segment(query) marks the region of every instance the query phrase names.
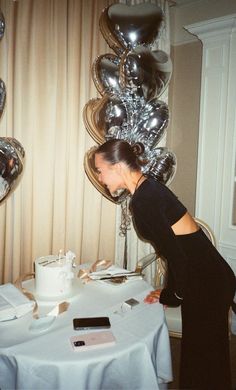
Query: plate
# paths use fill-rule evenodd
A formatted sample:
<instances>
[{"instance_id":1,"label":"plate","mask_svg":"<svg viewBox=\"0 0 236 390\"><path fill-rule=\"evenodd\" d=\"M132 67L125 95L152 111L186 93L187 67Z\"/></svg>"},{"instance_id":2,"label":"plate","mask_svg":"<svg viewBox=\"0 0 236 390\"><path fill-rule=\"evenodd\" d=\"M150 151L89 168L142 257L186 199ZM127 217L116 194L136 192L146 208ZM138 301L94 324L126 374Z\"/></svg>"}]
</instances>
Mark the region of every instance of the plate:
<instances>
[{"instance_id":1,"label":"plate","mask_svg":"<svg viewBox=\"0 0 236 390\"><path fill-rule=\"evenodd\" d=\"M47 331L52 325L54 322L56 318L55 316L45 316L38 319L33 319L29 327L29 331L33 333L39 333Z\"/></svg>"}]
</instances>

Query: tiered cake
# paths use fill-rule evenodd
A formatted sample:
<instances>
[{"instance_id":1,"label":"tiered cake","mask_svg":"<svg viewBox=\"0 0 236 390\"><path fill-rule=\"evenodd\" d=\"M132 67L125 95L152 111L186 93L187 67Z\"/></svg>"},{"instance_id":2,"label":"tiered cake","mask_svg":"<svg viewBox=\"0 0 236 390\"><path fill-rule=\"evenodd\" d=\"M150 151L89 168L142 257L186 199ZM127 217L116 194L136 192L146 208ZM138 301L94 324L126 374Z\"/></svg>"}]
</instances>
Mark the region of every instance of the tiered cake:
<instances>
[{"instance_id":1,"label":"tiered cake","mask_svg":"<svg viewBox=\"0 0 236 390\"><path fill-rule=\"evenodd\" d=\"M72 280L74 276L72 269L72 259L63 256L47 255L39 258L35 260L35 289L36 295L43 297L58 297L62 297L66 296L70 294L72 289Z\"/></svg>"}]
</instances>

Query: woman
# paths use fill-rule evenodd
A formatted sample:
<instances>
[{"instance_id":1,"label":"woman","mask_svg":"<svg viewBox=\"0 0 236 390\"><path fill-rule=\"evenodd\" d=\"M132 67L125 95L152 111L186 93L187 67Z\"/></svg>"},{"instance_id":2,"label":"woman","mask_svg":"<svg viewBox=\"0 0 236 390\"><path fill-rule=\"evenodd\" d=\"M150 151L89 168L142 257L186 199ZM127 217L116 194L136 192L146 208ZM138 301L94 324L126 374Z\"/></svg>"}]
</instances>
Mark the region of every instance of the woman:
<instances>
[{"instance_id":1,"label":"woman","mask_svg":"<svg viewBox=\"0 0 236 390\"><path fill-rule=\"evenodd\" d=\"M162 304L173 306L181 305L182 317L182 329L180 379L180 389L231 390L228 327L228 315L229 309L232 304L236 286L234 273L226 262L217 251L177 197L163 184L152 178L144 176L141 169L142 164L140 157L144 150L143 144L138 143L132 146L122 140L108 140L95 151L95 164L100 180L109 190L111 194L120 189L126 189L132 194L130 205L135 227L139 235L150 242L167 261L168 267L168 279L166 287L162 291L157 290L149 294L145 300L148 304L159 300Z\"/></svg>"}]
</instances>

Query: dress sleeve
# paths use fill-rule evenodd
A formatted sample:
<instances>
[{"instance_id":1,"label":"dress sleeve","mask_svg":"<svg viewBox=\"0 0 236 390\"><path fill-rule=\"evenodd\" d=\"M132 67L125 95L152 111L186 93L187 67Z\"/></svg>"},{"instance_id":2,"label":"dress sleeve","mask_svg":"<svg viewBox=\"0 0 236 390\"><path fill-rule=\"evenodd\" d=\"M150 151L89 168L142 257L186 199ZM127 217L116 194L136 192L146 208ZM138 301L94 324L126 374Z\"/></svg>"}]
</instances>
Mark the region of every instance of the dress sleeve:
<instances>
[{"instance_id":1,"label":"dress sleeve","mask_svg":"<svg viewBox=\"0 0 236 390\"><path fill-rule=\"evenodd\" d=\"M186 278L186 271L187 259L185 254L179 244L177 238L168 222L163 210L157 205L150 204L150 199L137 199L132 204L132 209L135 226L138 231L138 233L153 244L158 252L167 260L173 281L173 286L169 288L163 289L160 299L164 303L168 304L167 301L173 300L173 305L181 304L182 298L184 298L184 294Z\"/></svg>"}]
</instances>

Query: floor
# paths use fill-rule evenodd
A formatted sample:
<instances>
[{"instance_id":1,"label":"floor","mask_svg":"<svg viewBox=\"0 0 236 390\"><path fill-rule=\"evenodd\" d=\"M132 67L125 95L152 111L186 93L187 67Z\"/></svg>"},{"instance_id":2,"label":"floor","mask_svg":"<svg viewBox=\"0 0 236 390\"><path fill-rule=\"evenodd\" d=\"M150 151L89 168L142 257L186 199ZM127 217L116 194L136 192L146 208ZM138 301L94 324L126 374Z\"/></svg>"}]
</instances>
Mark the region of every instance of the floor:
<instances>
[{"instance_id":1,"label":"floor","mask_svg":"<svg viewBox=\"0 0 236 390\"><path fill-rule=\"evenodd\" d=\"M180 355L180 344L181 340L180 339L171 337L170 339L171 347L172 358L173 370L174 381L172 382L168 385L168 389L177 390L178 390L178 374ZM232 382L232 390L236 390L236 335L231 334L230 341L231 362Z\"/></svg>"}]
</instances>

